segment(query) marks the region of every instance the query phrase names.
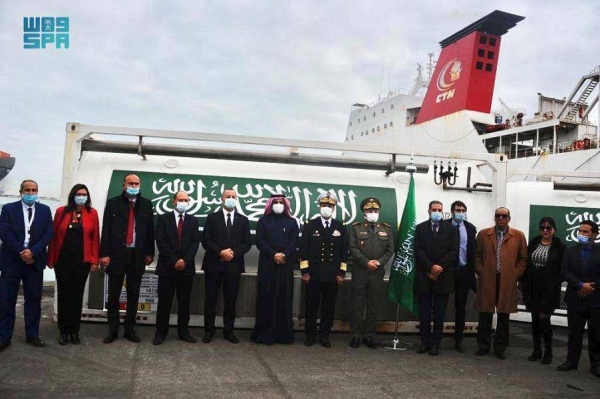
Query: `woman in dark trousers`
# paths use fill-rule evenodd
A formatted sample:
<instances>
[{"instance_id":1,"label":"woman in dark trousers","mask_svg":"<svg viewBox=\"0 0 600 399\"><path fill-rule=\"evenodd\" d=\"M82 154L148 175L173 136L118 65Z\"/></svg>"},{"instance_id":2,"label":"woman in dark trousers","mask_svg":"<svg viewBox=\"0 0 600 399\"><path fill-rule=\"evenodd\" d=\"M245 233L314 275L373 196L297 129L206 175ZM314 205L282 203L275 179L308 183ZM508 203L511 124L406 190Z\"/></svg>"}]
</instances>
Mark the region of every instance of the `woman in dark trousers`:
<instances>
[{"instance_id":1,"label":"woman in dark trousers","mask_svg":"<svg viewBox=\"0 0 600 399\"><path fill-rule=\"evenodd\" d=\"M58 300L58 327L60 332L59 345L67 345L70 337L71 344L80 344L79 332L84 290L89 272L97 269L99 260L99 221L97 211L91 207L91 199L87 187L82 184L76 184L69 193L67 205L57 209L54 220L54 237L49 246L48 257L48 267L54 268L57 282Z\"/></svg>"},{"instance_id":2,"label":"woman in dark trousers","mask_svg":"<svg viewBox=\"0 0 600 399\"><path fill-rule=\"evenodd\" d=\"M527 360L536 361L542 358L542 364L550 364L552 360L552 343L553 333L550 318L554 311L560 304L561 285L562 281L561 268L561 262L564 254L565 246L556 235L556 223L551 217L543 217L539 223L540 235L533 238L528 245L528 267L522 279L522 287L524 300L527 310L531 312L532 321L533 351ZM545 349L542 356L542 337L544 341Z\"/></svg>"}]
</instances>

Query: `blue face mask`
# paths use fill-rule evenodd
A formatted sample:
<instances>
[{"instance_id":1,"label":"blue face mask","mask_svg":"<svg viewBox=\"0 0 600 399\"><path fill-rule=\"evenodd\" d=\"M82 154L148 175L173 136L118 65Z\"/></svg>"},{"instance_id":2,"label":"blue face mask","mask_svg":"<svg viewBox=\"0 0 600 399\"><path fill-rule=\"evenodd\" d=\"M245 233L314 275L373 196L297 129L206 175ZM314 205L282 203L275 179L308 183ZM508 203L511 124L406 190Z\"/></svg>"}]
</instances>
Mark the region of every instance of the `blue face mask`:
<instances>
[{"instance_id":1,"label":"blue face mask","mask_svg":"<svg viewBox=\"0 0 600 399\"><path fill-rule=\"evenodd\" d=\"M177 212L181 213L185 213L187 211L189 204L188 202L180 201L178 203L177 201L176 208Z\"/></svg>"},{"instance_id":2,"label":"blue face mask","mask_svg":"<svg viewBox=\"0 0 600 399\"><path fill-rule=\"evenodd\" d=\"M453 217L456 223L462 223L466 218L466 214L464 213L460 213L456 212Z\"/></svg>"},{"instance_id":3,"label":"blue face mask","mask_svg":"<svg viewBox=\"0 0 600 399\"><path fill-rule=\"evenodd\" d=\"M88 196L80 195L78 195L74 197L74 202L78 205L82 206L86 204L88 200Z\"/></svg>"},{"instance_id":4,"label":"blue face mask","mask_svg":"<svg viewBox=\"0 0 600 399\"><path fill-rule=\"evenodd\" d=\"M431 220L435 223L436 223L442 220L443 217L443 213L441 212L432 212L430 215Z\"/></svg>"},{"instance_id":5,"label":"blue face mask","mask_svg":"<svg viewBox=\"0 0 600 399\"><path fill-rule=\"evenodd\" d=\"M237 203L237 199L235 198L227 198L224 200L224 204L227 209L233 209L236 207Z\"/></svg>"},{"instance_id":6,"label":"blue face mask","mask_svg":"<svg viewBox=\"0 0 600 399\"><path fill-rule=\"evenodd\" d=\"M35 194L23 194L22 196L22 200L26 205L31 206L38 200L38 196Z\"/></svg>"},{"instance_id":7,"label":"blue face mask","mask_svg":"<svg viewBox=\"0 0 600 399\"><path fill-rule=\"evenodd\" d=\"M130 196L136 196L138 195L140 191L139 187L131 187L127 186L126 189L126 193Z\"/></svg>"},{"instance_id":8,"label":"blue face mask","mask_svg":"<svg viewBox=\"0 0 600 399\"><path fill-rule=\"evenodd\" d=\"M577 238L578 242L581 244L587 244L589 242L589 238L588 236L580 235L578 233Z\"/></svg>"}]
</instances>

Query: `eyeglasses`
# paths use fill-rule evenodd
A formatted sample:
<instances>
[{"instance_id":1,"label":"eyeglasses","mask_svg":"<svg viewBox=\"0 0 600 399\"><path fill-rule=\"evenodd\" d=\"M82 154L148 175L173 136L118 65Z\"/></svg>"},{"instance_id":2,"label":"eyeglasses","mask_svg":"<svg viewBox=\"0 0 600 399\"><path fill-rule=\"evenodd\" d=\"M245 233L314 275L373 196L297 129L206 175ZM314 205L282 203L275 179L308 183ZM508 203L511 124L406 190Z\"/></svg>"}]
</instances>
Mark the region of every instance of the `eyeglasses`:
<instances>
[{"instance_id":1,"label":"eyeglasses","mask_svg":"<svg viewBox=\"0 0 600 399\"><path fill-rule=\"evenodd\" d=\"M551 226L539 226L539 230L542 231L552 231L553 227Z\"/></svg>"},{"instance_id":2,"label":"eyeglasses","mask_svg":"<svg viewBox=\"0 0 600 399\"><path fill-rule=\"evenodd\" d=\"M510 216L506 214L495 214L495 218L500 219L508 219Z\"/></svg>"}]
</instances>

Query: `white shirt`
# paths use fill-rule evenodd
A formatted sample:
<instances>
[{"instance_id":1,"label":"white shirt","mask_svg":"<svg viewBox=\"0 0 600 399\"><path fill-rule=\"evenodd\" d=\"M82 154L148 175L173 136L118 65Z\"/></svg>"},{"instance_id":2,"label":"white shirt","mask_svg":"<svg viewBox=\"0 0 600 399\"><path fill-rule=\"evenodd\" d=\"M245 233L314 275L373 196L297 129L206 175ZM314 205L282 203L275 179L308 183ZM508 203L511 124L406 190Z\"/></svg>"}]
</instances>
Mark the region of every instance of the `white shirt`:
<instances>
[{"instance_id":1,"label":"white shirt","mask_svg":"<svg viewBox=\"0 0 600 399\"><path fill-rule=\"evenodd\" d=\"M175 210L173 213L174 213L175 221L177 227L179 222L179 217L180 215L183 216L183 221L185 218L185 212L181 214Z\"/></svg>"},{"instance_id":2,"label":"white shirt","mask_svg":"<svg viewBox=\"0 0 600 399\"><path fill-rule=\"evenodd\" d=\"M329 225L329 227L331 227L333 218L325 219L321 216L322 224L324 228L328 228L327 227L325 223L327 222Z\"/></svg>"},{"instance_id":3,"label":"white shirt","mask_svg":"<svg viewBox=\"0 0 600 399\"><path fill-rule=\"evenodd\" d=\"M227 226L227 215L230 214L231 223L233 226L234 220L234 216L235 212L234 210L230 211L229 211L222 207L222 211L223 211L225 225Z\"/></svg>"},{"instance_id":4,"label":"white shirt","mask_svg":"<svg viewBox=\"0 0 600 399\"><path fill-rule=\"evenodd\" d=\"M30 228L34 220L35 216L35 202L31 207L22 201L23 216L24 218L25 234L25 238L23 244L23 245L27 249L30 241ZM29 221L28 214L28 209L31 208L32 210L32 216L31 221Z\"/></svg>"}]
</instances>

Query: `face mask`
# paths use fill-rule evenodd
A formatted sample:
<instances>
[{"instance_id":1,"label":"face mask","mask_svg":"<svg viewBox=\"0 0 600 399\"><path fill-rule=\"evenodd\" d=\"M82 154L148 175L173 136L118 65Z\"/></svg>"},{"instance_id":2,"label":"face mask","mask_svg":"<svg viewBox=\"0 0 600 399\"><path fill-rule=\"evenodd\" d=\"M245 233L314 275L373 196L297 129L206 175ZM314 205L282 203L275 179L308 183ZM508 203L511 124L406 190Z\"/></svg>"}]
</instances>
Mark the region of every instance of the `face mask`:
<instances>
[{"instance_id":1,"label":"face mask","mask_svg":"<svg viewBox=\"0 0 600 399\"><path fill-rule=\"evenodd\" d=\"M227 198L224 200L224 204L227 209L233 209L236 207L237 203L237 199L233 198Z\"/></svg>"},{"instance_id":2,"label":"face mask","mask_svg":"<svg viewBox=\"0 0 600 399\"><path fill-rule=\"evenodd\" d=\"M78 195L74 197L74 202L78 205L82 206L86 204L88 200L88 196L80 195Z\"/></svg>"},{"instance_id":3,"label":"face mask","mask_svg":"<svg viewBox=\"0 0 600 399\"><path fill-rule=\"evenodd\" d=\"M589 242L589 238L588 236L580 235L578 233L577 238L578 242L581 244L587 244Z\"/></svg>"},{"instance_id":4,"label":"face mask","mask_svg":"<svg viewBox=\"0 0 600 399\"><path fill-rule=\"evenodd\" d=\"M370 223L375 223L377 222L379 217L379 213L367 213L365 214L366 220Z\"/></svg>"},{"instance_id":5,"label":"face mask","mask_svg":"<svg viewBox=\"0 0 600 399\"><path fill-rule=\"evenodd\" d=\"M442 220L443 214L442 212L432 212L430 215L431 220L435 223L436 223Z\"/></svg>"},{"instance_id":6,"label":"face mask","mask_svg":"<svg viewBox=\"0 0 600 399\"><path fill-rule=\"evenodd\" d=\"M323 218L327 219L331 217L333 212L333 209L328 207L321 207L320 210L320 214Z\"/></svg>"},{"instance_id":7,"label":"face mask","mask_svg":"<svg viewBox=\"0 0 600 399\"><path fill-rule=\"evenodd\" d=\"M189 203L187 202L179 201L181 202L177 202L176 207L177 212L182 213L186 212L187 208L188 210Z\"/></svg>"},{"instance_id":8,"label":"face mask","mask_svg":"<svg viewBox=\"0 0 600 399\"><path fill-rule=\"evenodd\" d=\"M276 203L277 204L273 204L272 209L272 211L276 214L282 214L284 210L284 204L280 204Z\"/></svg>"},{"instance_id":9,"label":"face mask","mask_svg":"<svg viewBox=\"0 0 600 399\"><path fill-rule=\"evenodd\" d=\"M126 193L130 196L137 196L139 193L140 189L135 187L131 187L127 186L126 189Z\"/></svg>"},{"instance_id":10,"label":"face mask","mask_svg":"<svg viewBox=\"0 0 600 399\"><path fill-rule=\"evenodd\" d=\"M22 200L26 205L31 206L38 200L38 196L35 194L23 194L22 196Z\"/></svg>"},{"instance_id":11,"label":"face mask","mask_svg":"<svg viewBox=\"0 0 600 399\"><path fill-rule=\"evenodd\" d=\"M460 223L466 219L466 214L464 213L457 213L459 212L455 213L453 217L456 223Z\"/></svg>"}]
</instances>

